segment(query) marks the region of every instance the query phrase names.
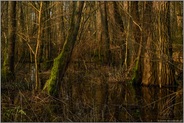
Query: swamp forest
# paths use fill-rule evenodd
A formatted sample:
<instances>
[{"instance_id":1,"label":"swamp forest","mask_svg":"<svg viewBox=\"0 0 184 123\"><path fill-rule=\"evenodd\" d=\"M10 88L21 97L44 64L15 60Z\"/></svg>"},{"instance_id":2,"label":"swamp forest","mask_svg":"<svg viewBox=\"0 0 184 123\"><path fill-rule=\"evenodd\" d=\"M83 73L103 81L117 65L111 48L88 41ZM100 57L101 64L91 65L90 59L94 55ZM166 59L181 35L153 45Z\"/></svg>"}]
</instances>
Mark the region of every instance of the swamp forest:
<instances>
[{"instance_id":1,"label":"swamp forest","mask_svg":"<svg viewBox=\"0 0 184 123\"><path fill-rule=\"evenodd\" d=\"M140 122L183 121L183 1L1 1L1 121L4 122L102 122Z\"/></svg>"}]
</instances>

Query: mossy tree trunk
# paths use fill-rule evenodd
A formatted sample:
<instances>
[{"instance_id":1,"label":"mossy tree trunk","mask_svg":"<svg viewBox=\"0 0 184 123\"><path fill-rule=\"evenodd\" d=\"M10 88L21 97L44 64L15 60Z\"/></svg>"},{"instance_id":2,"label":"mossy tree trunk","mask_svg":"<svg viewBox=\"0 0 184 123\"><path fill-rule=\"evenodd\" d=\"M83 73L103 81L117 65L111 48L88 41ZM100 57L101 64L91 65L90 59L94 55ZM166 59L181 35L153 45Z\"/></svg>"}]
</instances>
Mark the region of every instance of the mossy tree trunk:
<instances>
[{"instance_id":1,"label":"mossy tree trunk","mask_svg":"<svg viewBox=\"0 0 184 123\"><path fill-rule=\"evenodd\" d=\"M70 27L67 38L63 46L63 48L60 54L54 59L53 68L52 68L50 77L47 81L43 89L44 90L46 90L49 95L56 97L58 96L59 91L61 83L61 82L69 64L72 53L75 43L76 42L79 29L81 20L82 13L84 2L73 2L73 9L71 17L70 26Z\"/></svg>"}]
</instances>

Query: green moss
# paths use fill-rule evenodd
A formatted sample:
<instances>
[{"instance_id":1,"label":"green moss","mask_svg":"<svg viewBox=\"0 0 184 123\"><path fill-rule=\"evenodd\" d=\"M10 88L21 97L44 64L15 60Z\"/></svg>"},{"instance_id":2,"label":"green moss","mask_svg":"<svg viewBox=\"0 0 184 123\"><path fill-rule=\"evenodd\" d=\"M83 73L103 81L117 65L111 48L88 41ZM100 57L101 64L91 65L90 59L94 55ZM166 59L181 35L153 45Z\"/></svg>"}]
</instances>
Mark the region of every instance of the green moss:
<instances>
[{"instance_id":1,"label":"green moss","mask_svg":"<svg viewBox=\"0 0 184 123\"><path fill-rule=\"evenodd\" d=\"M54 59L54 64L52 68L51 73L49 80L47 80L47 81L43 89L43 90L47 90L48 94L53 95L55 95L57 93L56 89L57 91L56 87L57 83L56 84L57 80L57 76L59 71L58 67L59 69L60 59L61 55L58 56L58 57Z\"/></svg>"},{"instance_id":2,"label":"green moss","mask_svg":"<svg viewBox=\"0 0 184 123\"><path fill-rule=\"evenodd\" d=\"M54 96L58 94L58 90L59 74L59 68L60 70L62 65L63 67L64 61L64 57L65 57L63 52L61 52L58 57L57 56L54 60L54 63L52 68L51 73L49 80L48 79L43 89L44 90L46 90L48 94Z\"/></svg>"}]
</instances>

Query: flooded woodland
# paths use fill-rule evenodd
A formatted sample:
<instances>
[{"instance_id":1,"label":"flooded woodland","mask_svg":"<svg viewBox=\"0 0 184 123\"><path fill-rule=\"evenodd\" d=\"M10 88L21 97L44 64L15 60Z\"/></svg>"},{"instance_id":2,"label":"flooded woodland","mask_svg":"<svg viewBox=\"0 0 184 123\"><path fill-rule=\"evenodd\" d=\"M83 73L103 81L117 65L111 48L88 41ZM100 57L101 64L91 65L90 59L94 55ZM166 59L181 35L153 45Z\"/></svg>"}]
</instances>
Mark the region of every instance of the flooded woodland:
<instances>
[{"instance_id":1,"label":"flooded woodland","mask_svg":"<svg viewBox=\"0 0 184 123\"><path fill-rule=\"evenodd\" d=\"M1 121L4 122L163 122L167 121L172 122L183 122L183 1L177 2L173 1L104 1L20 1L2 1L1 4Z\"/></svg>"}]
</instances>

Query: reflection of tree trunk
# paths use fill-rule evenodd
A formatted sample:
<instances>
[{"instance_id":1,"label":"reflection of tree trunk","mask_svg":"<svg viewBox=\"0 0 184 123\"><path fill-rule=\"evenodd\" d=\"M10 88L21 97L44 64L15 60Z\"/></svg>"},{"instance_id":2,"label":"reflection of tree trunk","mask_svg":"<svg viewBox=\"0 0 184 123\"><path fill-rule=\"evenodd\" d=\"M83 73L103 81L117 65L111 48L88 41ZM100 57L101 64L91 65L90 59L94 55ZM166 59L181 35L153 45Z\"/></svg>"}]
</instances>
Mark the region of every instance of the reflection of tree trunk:
<instances>
[{"instance_id":1,"label":"reflection of tree trunk","mask_svg":"<svg viewBox=\"0 0 184 123\"><path fill-rule=\"evenodd\" d=\"M121 107L123 102L126 101L125 96L127 94L126 90L126 86L122 84L110 84L109 86L109 103L108 108L110 109L114 109L110 112L107 111L107 113L112 117L108 117L109 121L121 122L125 121L125 120L122 115L122 108L119 107ZM112 91L110 88L113 88Z\"/></svg>"},{"instance_id":2,"label":"reflection of tree trunk","mask_svg":"<svg viewBox=\"0 0 184 123\"><path fill-rule=\"evenodd\" d=\"M140 94L136 96L139 97L141 97L137 99L141 101L139 103L142 107L140 111L142 116L141 118L142 120L147 122L151 121L155 121L155 122L159 120L173 119L174 118L174 114L175 100L176 96L175 89L168 89L166 88L162 89L158 88L154 88L142 87L141 90L135 90L137 91L135 92Z\"/></svg>"},{"instance_id":3,"label":"reflection of tree trunk","mask_svg":"<svg viewBox=\"0 0 184 123\"><path fill-rule=\"evenodd\" d=\"M60 86L63 79L63 77L67 69L68 65L70 61L70 57L71 57L74 46L77 39L78 32L80 24L82 12L83 7L84 3L85 2L73 2L73 14L72 12L70 27L69 34L63 46L63 48L61 52L58 56L58 57L54 59L53 69L52 67L50 78L46 83L44 87L44 90L47 90L48 94L52 95L53 96L58 96ZM77 4L79 3L79 5L77 8Z\"/></svg>"},{"instance_id":4,"label":"reflection of tree trunk","mask_svg":"<svg viewBox=\"0 0 184 123\"><path fill-rule=\"evenodd\" d=\"M168 119L172 120L174 117L174 106L176 98L176 96L175 89L169 88L171 89L167 89L167 91L166 91L162 89L161 88L158 94L158 99L160 99L160 101L159 101L157 106L158 108L158 119L163 120ZM169 95L171 96L168 96ZM163 98L164 97L166 98Z\"/></svg>"},{"instance_id":5,"label":"reflection of tree trunk","mask_svg":"<svg viewBox=\"0 0 184 123\"><path fill-rule=\"evenodd\" d=\"M183 119L183 87L179 88L177 88L176 93L175 103L176 103L174 107L172 108L174 108L174 112L175 116L173 116L177 119Z\"/></svg>"},{"instance_id":6,"label":"reflection of tree trunk","mask_svg":"<svg viewBox=\"0 0 184 123\"><path fill-rule=\"evenodd\" d=\"M94 116L93 114L94 118L94 121L101 122L102 122L102 118L103 104L103 97L104 99L103 95L104 96L102 92L105 91L103 89L98 86L95 86L95 89L92 91L94 91L94 95L93 108Z\"/></svg>"},{"instance_id":7,"label":"reflection of tree trunk","mask_svg":"<svg viewBox=\"0 0 184 123\"><path fill-rule=\"evenodd\" d=\"M158 90L156 88L152 88L142 87L141 90L141 99L143 100L141 106L142 104L143 108L141 108L141 117L142 115L141 119L144 121L153 121L157 119L157 115L158 109L155 101L157 101L158 97L157 99L158 93L157 95Z\"/></svg>"},{"instance_id":8,"label":"reflection of tree trunk","mask_svg":"<svg viewBox=\"0 0 184 123\"><path fill-rule=\"evenodd\" d=\"M103 98L104 96L103 109L103 117L104 115L103 119L104 117L103 122L108 122L109 121L108 117L109 118L107 114L108 114L108 110L109 104L108 106L109 102L109 86L107 82L107 80L104 85L104 93L103 91L104 95Z\"/></svg>"}]
</instances>

